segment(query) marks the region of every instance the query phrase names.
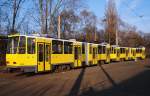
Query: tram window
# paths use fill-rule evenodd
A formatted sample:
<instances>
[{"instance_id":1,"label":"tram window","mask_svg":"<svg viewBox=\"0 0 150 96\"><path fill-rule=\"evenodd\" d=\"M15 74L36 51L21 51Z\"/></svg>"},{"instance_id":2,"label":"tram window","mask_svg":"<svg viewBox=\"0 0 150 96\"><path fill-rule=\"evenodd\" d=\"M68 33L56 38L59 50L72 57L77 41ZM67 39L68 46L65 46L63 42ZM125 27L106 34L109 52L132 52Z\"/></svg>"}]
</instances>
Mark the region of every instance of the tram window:
<instances>
[{"instance_id":1,"label":"tram window","mask_svg":"<svg viewBox=\"0 0 150 96\"><path fill-rule=\"evenodd\" d=\"M140 53L140 49L138 49L138 53Z\"/></svg>"},{"instance_id":2,"label":"tram window","mask_svg":"<svg viewBox=\"0 0 150 96\"><path fill-rule=\"evenodd\" d=\"M35 54L35 38L28 38L27 41L27 53L30 54Z\"/></svg>"},{"instance_id":3,"label":"tram window","mask_svg":"<svg viewBox=\"0 0 150 96\"><path fill-rule=\"evenodd\" d=\"M85 45L86 44L82 43L82 54L85 54Z\"/></svg>"},{"instance_id":4,"label":"tram window","mask_svg":"<svg viewBox=\"0 0 150 96\"><path fill-rule=\"evenodd\" d=\"M123 49L123 53L125 53L124 47Z\"/></svg>"},{"instance_id":5,"label":"tram window","mask_svg":"<svg viewBox=\"0 0 150 96\"><path fill-rule=\"evenodd\" d=\"M72 54L72 50L73 46L72 42L64 42L64 54Z\"/></svg>"},{"instance_id":6,"label":"tram window","mask_svg":"<svg viewBox=\"0 0 150 96\"><path fill-rule=\"evenodd\" d=\"M90 45L89 49L89 53L92 54L92 45L90 43L89 47Z\"/></svg>"},{"instance_id":7,"label":"tram window","mask_svg":"<svg viewBox=\"0 0 150 96\"><path fill-rule=\"evenodd\" d=\"M15 37L8 38L8 42L7 51L8 55L9 53L13 54L16 54L17 53L17 49L19 46L18 47L19 43L18 45L19 37L17 36Z\"/></svg>"},{"instance_id":8,"label":"tram window","mask_svg":"<svg viewBox=\"0 0 150 96\"><path fill-rule=\"evenodd\" d=\"M107 53L106 52L106 46L103 46L103 54Z\"/></svg>"},{"instance_id":9,"label":"tram window","mask_svg":"<svg viewBox=\"0 0 150 96\"><path fill-rule=\"evenodd\" d=\"M74 51L75 49L75 59L78 59L78 47L75 47Z\"/></svg>"},{"instance_id":10,"label":"tram window","mask_svg":"<svg viewBox=\"0 0 150 96\"><path fill-rule=\"evenodd\" d=\"M111 53L114 53L114 47L111 47Z\"/></svg>"},{"instance_id":11,"label":"tram window","mask_svg":"<svg viewBox=\"0 0 150 96\"><path fill-rule=\"evenodd\" d=\"M116 51L118 55L122 52L121 51L120 49L116 49L118 50Z\"/></svg>"},{"instance_id":12,"label":"tram window","mask_svg":"<svg viewBox=\"0 0 150 96\"><path fill-rule=\"evenodd\" d=\"M50 60L49 59L50 50L50 46L48 45L46 45L46 50L45 54L46 52L45 57L46 61Z\"/></svg>"},{"instance_id":13,"label":"tram window","mask_svg":"<svg viewBox=\"0 0 150 96\"><path fill-rule=\"evenodd\" d=\"M122 53L124 53L124 48L122 48Z\"/></svg>"},{"instance_id":14,"label":"tram window","mask_svg":"<svg viewBox=\"0 0 150 96\"><path fill-rule=\"evenodd\" d=\"M102 54L102 49L103 47L99 45L98 48L98 54Z\"/></svg>"},{"instance_id":15,"label":"tram window","mask_svg":"<svg viewBox=\"0 0 150 96\"><path fill-rule=\"evenodd\" d=\"M56 54L62 54L63 52L63 42L61 41L53 40L52 43L52 48L53 52L51 53Z\"/></svg>"},{"instance_id":16,"label":"tram window","mask_svg":"<svg viewBox=\"0 0 150 96\"><path fill-rule=\"evenodd\" d=\"M122 48L120 48L120 53L122 53Z\"/></svg>"},{"instance_id":17,"label":"tram window","mask_svg":"<svg viewBox=\"0 0 150 96\"><path fill-rule=\"evenodd\" d=\"M139 53L141 53L141 49L139 49Z\"/></svg>"},{"instance_id":18,"label":"tram window","mask_svg":"<svg viewBox=\"0 0 150 96\"><path fill-rule=\"evenodd\" d=\"M120 50L120 53L124 53L124 49L122 47Z\"/></svg>"},{"instance_id":19,"label":"tram window","mask_svg":"<svg viewBox=\"0 0 150 96\"><path fill-rule=\"evenodd\" d=\"M97 57L95 56L96 54L96 48L93 48L93 58Z\"/></svg>"},{"instance_id":20,"label":"tram window","mask_svg":"<svg viewBox=\"0 0 150 96\"><path fill-rule=\"evenodd\" d=\"M114 48L114 54L116 54L116 48Z\"/></svg>"},{"instance_id":21,"label":"tram window","mask_svg":"<svg viewBox=\"0 0 150 96\"><path fill-rule=\"evenodd\" d=\"M14 37L12 42L13 42L14 45L12 49L14 51L12 53L16 54L17 52L18 45L19 37Z\"/></svg>"},{"instance_id":22,"label":"tram window","mask_svg":"<svg viewBox=\"0 0 150 96\"><path fill-rule=\"evenodd\" d=\"M43 47L43 45L41 44L39 44L38 48L39 46L38 50L39 48L38 53L38 59L41 63L42 62L44 58L43 59L44 55L43 52L44 54L43 50L44 52Z\"/></svg>"},{"instance_id":23,"label":"tram window","mask_svg":"<svg viewBox=\"0 0 150 96\"><path fill-rule=\"evenodd\" d=\"M23 36L21 36L19 42L20 40L19 45L19 49L18 47L19 53L20 54L25 54L26 50L26 38Z\"/></svg>"},{"instance_id":24,"label":"tram window","mask_svg":"<svg viewBox=\"0 0 150 96\"><path fill-rule=\"evenodd\" d=\"M141 53L141 49L140 48L138 52Z\"/></svg>"},{"instance_id":25,"label":"tram window","mask_svg":"<svg viewBox=\"0 0 150 96\"><path fill-rule=\"evenodd\" d=\"M140 53L142 53L142 50L140 48Z\"/></svg>"}]
</instances>

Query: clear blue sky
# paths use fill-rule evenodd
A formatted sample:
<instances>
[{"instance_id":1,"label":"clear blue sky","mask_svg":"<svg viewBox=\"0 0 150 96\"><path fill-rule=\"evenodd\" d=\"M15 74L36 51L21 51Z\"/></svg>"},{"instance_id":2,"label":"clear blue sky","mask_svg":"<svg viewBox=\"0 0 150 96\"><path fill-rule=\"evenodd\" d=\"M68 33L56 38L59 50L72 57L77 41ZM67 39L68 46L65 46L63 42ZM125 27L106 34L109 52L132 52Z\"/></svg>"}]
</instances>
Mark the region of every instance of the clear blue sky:
<instances>
[{"instance_id":1,"label":"clear blue sky","mask_svg":"<svg viewBox=\"0 0 150 96\"><path fill-rule=\"evenodd\" d=\"M129 23L130 24L137 26L138 30L141 30L145 32L150 32L150 0L116 0L116 2L118 13L122 20ZM107 4L107 0L86 0L88 1L87 5L88 3L88 9L96 14L96 17L97 15L100 20L103 16L104 16L106 4Z\"/></svg>"}]
</instances>

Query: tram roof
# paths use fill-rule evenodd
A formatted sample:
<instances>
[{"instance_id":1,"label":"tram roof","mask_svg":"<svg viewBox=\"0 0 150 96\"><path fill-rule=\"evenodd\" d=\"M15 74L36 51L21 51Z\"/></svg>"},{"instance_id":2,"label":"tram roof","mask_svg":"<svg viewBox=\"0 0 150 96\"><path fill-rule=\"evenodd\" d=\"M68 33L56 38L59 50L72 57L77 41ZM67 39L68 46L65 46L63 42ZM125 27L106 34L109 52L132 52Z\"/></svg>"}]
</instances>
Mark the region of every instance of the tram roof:
<instances>
[{"instance_id":1,"label":"tram roof","mask_svg":"<svg viewBox=\"0 0 150 96\"><path fill-rule=\"evenodd\" d=\"M37 38L49 39L61 41L71 42L84 43L97 45L104 46L110 45L112 47L125 48L133 48L137 49L146 48L142 46L137 48L135 47L122 47L114 45L111 45L105 42L103 43L97 44L99 43L94 43L84 42L76 41L75 39L71 39L67 40L54 38L50 37L47 37L43 35L43 36L37 34L33 35L35 34L31 35L33 34L29 35L24 35L17 34L13 35L8 35L8 37L22 36L28 37Z\"/></svg>"}]
</instances>

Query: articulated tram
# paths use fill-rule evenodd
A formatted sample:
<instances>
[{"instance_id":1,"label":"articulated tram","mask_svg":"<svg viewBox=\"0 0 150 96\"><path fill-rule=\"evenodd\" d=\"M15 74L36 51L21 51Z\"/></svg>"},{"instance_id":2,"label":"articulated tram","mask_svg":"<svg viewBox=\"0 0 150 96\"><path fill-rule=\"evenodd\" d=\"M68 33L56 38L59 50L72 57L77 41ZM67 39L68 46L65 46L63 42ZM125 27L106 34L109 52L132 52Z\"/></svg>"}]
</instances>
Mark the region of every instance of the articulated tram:
<instances>
[{"instance_id":1,"label":"articulated tram","mask_svg":"<svg viewBox=\"0 0 150 96\"><path fill-rule=\"evenodd\" d=\"M8 37L7 51L6 58L7 69L15 68L19 68L26 72L37 72L35 73L57 70L62 70L66 69L75 68L86 66L90 66L99 64L103 62L105 63L109 63L112 61L122 61L127 60L144 59L145 57L145 47L139 48L121 47L113 45L105 44L99 44L91 43L81 42L74 40L67 40L50 38L37 36L17 35L12 35Z\"/></svg>"}]
</instances>

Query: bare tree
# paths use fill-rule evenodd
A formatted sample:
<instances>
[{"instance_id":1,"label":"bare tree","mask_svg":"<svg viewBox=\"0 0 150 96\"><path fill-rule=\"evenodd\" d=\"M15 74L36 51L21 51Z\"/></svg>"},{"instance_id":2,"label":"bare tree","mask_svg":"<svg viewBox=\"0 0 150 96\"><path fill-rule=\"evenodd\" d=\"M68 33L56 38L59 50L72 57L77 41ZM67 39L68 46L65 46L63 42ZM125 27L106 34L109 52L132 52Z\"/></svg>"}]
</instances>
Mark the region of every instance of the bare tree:
<instances>
[{"instance_id":1,"label":"bare tree","mask_svg":"<svg viewBox=\"0 0 150 96\"><path fill-rule=\"evenodd\" d=\"M19 30L16 28L20 27L20 24L23 23L23 22L25 18L25 16L21 19L19 15L22 14L23 17L24 14L21 13L21 10L19 10L23 7L22 5L24 4L25 0L1 0L0 3L1 4L0 7L1 12L0 13L1 21L3 24L3 31L7 31L8 34L14 34Z\"/></svg>"},{"instance_id":2,"label":"bare tree","mask_svg":"<svg viewBox=\"0 0 150 96\"><path fill-rule=\"evenodd\" d=\"M53 33L57 31L58 16L60 16L64 10L68 11L71 10L75 10L75 12L78 7L79 9L79 5L82 3L79 1L83 1L81 0L37 0L39 1L35 3L38 4L38 8L39 7L37 11L39 11L39 20L35 20L40 22L39 23L41 28L41 33L45 34L49 34L52 35L56 33ZM60 18L62 19L61 16Z\"/></svg>"},{"instance_id":3,"label":"bare tree","mask_svg":"<svg viewBox=\"0 0 150 96\"><path fill-rule=\"evenodd\" d=\"M75 10L66 10L62 11L62 12L60 16L61 16L61 24L62 34L62 38L67 38L65 39L74 38L75 38L74 35L75 37L75 33L79 30L78 29L77 27L80 20L79 21L79 16L76 15L74 11Z\"/></svg>"},{"instance_id":4,"label":"bare tree","mask_svg":"<svg viewBox=\"0 0 150 96\"><path fill-rule=\"evenodd\" d=\"M47 34L48 32L48 25L52 24L51 23L51 20L53 19L51 19L55 13L59 8L62 2L62 0L57 0L57 2L55 2L57 4L54 4L54 1L55 0L39 0L39 7L40 15L41 27L41 31L43 34ZM53 13L52 11L53 9Z\"/></svg>"},{"instance_id":5,"label":"bare tree","mask_svg":"<svg viewBox=\"0 0 150 96\"><path fill-rule=\"evenodd\" d=\"M96 39L96 38L95 34L97 29L96 26L97 19L95 15L93 15L95 14L91 12L86 10L82 10L84 11L81 11L80 16L80 23L82 25L80 25L82 32L83 30L82 34L83 32L83 37L81 38L85 38L86 41L91 42L95 41Z\"/></svg>"},{"instance_id":6,"label":"bare tree","mask_svg":"<svg viewBox=\"0 0 150 96\"><path fill-rule=\"evenodd\" d=\"M9 5L10 5L9 1L10 3L10 0L1 0L0 3L0 34L6 34L6 32L4 32L6 27L5 25L8 19L7 20L8 14L6 12L9 10L6 10L8 6Z\"/></svg>"},{"instance_id":7,"label":"bare tree","mask_svg":"<svg viewBox=\"0 0 150 96\"><path fill-rule=\"evenodd\" d=\"M2 20L1 22L2 18L2 11L0 7L0 31L1 33L2 25Z\"/></svg>"},{"instance_id":8,"label":"bare tree","mask_svg":"<svg viewBox=\"0 0 150 96\"><path fill-rule=\"evenodd\" d=\"M17 30L15 28L17 17L17 16L19 13L19 9L21 8L21 4L24 3L25 0L13 0L13 11L12 16L13 14L12 20L12 24L10 34L12 34L16 33Z\"/></svg>"},{"instance_id":9,"label":"bare tree","mask_svg":"<svg viewBox=\"0 0 150 96\"><path fill-rule=\"evenodd\" d=\"M105 34L106 42L109 42L111 44L115 44L116 38L117 32L116 34L118 27L118 16L115 4L115 1L113 0L108 0L108 4L106 9L105 18L104 23L105 21Z\"/></svg>"},{"instance_id":10,"label":"bare tree","mask_svg":"<svg viewBox=\"0 0 150 96\"><path fill-rule=\"evenodd\" d=\"M144 35L143 39L144 41L143 45L144 44L143 46L146 47L146 56L150 58L150 33L143 33Z\"/></svg>"}]
</instances>

